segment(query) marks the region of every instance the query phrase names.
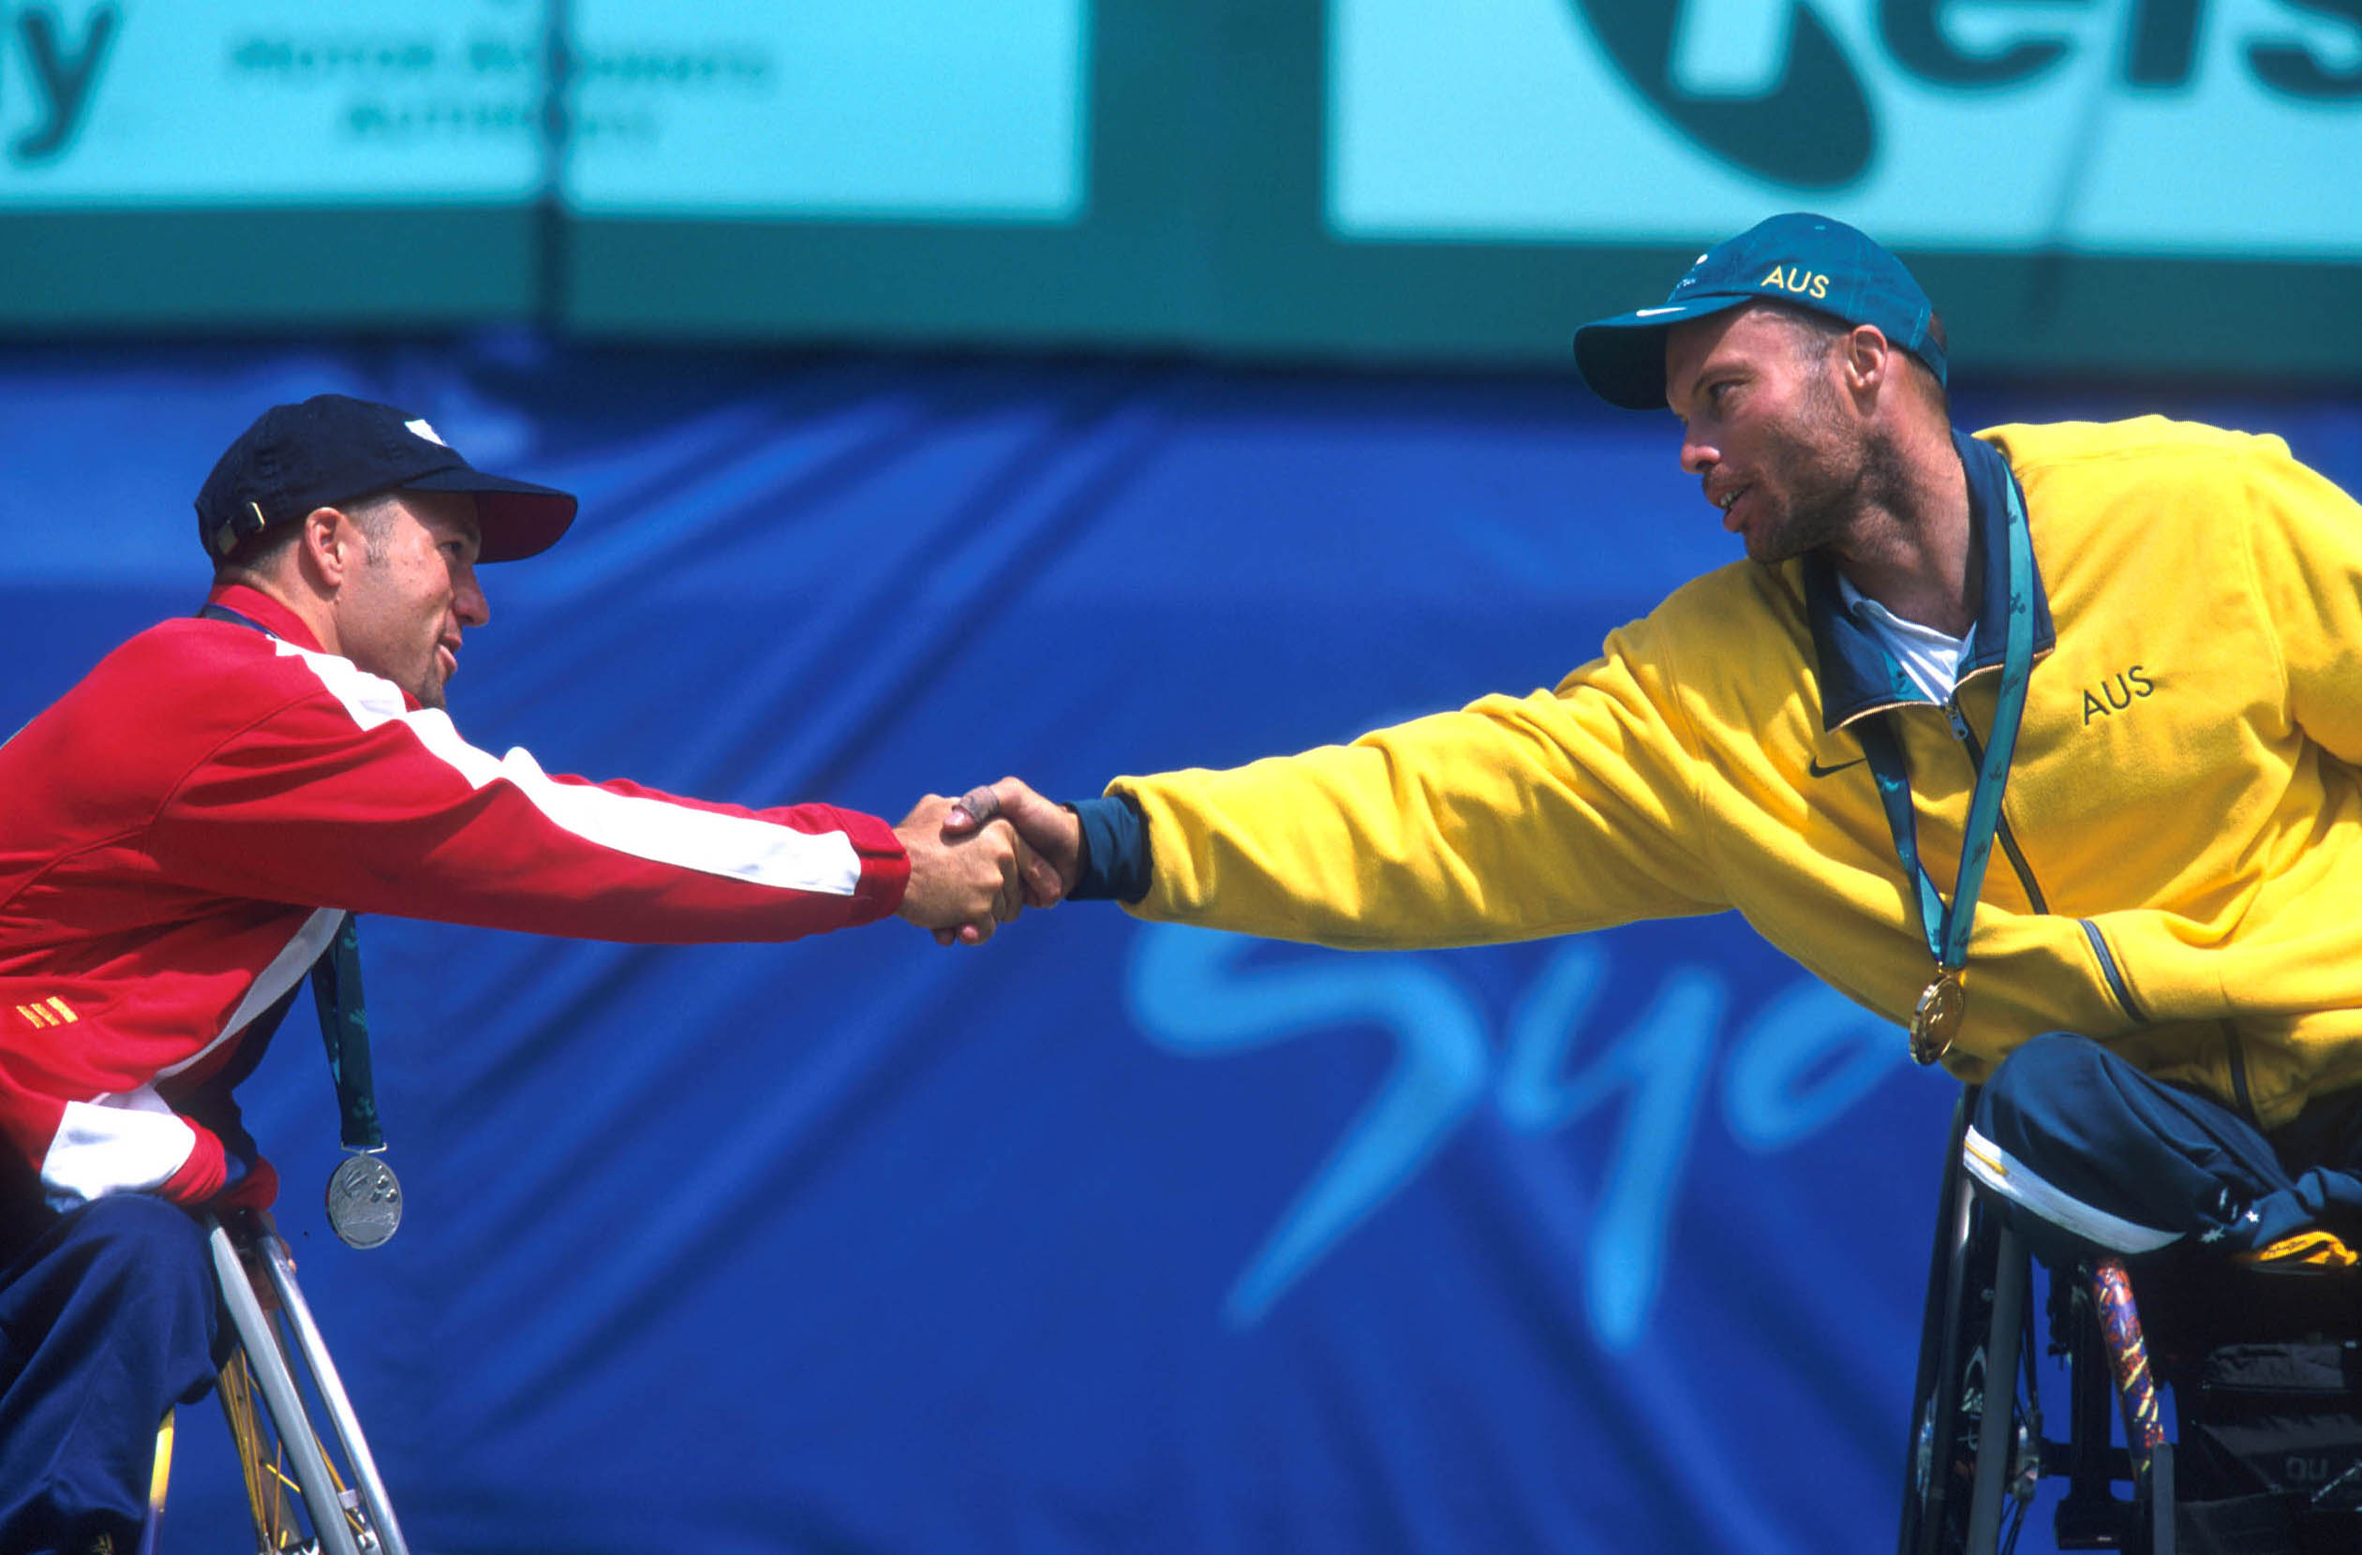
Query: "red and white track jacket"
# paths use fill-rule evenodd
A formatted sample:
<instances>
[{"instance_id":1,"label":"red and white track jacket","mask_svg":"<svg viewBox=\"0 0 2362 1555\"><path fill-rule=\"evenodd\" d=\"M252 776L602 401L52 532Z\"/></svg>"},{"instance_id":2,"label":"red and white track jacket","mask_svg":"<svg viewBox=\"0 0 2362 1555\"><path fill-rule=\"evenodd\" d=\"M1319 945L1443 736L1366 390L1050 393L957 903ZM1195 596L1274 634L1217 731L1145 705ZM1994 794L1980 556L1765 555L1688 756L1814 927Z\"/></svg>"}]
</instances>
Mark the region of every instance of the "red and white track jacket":
<instances>
[{"instance_id":1,"label":"red and white track jacket","mask_svg":"<svg viewBox=\"0 0 2362 1555\"><path fill-rule=\"evenodd\" d=\"M228 1175L221 1138L178 1109L232 1062L249 1022L295 987L350 909L576 937L658 943L780 940L874 920L897 908L909 862L887 822L820 804L757 811L666 796L632 784L549 776L521 748L499 758L464 743L448 717L318 646L300 620L258 591L230 586L213 597L275 635L212 619L169 620L134 637L0 748L0 1144L30 1162L53 1206L142 1189L193 1204L219 1193Z\"/></svg>"}]
</instances>

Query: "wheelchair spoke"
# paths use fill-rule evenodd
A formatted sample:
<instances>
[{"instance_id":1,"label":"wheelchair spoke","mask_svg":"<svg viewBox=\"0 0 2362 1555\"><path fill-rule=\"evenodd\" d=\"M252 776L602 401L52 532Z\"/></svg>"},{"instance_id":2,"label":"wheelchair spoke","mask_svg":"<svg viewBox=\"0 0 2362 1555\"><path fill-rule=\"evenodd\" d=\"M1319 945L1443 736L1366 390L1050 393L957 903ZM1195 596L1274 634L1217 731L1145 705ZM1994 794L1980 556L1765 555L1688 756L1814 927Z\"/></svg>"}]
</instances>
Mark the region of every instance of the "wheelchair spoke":
<instances>
[{"instance_id":1,"label":"wheelchair spoke","mask_svg":"<svg viewBox=\"0 0 2362 1555\"><path fill-rule=\"evenodd\" d=\"M374 1494L370 1511L331 1455L333 1448L313 1425L294 1363L300 1359L314 1386L331 1403L343 1451L365 1453L336 1377L302 1303L283 1249L269 1230L244 1230L242 1245L219 1223L209 1229L224 1299L238 1335L238 1344L217 1385L244 1471L261 1555L402 1555L403 1545L388 1516L381 1523L369 1514L384 1498ZM259 1266L267 1276L267 1307L249 1270ZM310 1530L307 1540L293 1510L300 1500Z\"/></svg>"}]
</instances>

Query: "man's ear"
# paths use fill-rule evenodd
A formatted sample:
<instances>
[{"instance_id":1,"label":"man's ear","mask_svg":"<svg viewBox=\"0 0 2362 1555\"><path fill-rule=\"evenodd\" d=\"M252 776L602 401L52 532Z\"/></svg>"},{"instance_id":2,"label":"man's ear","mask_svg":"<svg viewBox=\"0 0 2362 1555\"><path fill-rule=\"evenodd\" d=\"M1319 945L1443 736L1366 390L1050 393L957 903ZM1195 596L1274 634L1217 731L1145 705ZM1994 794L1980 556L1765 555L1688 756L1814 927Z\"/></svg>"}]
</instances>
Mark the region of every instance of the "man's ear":
<instances>
[{"instance_id":1,"label":"man's ear","mask_svg":"<svg viewBox=\"0 0 2362 1555\"><path fill-rule=\"evenodd\" d=\"M357 525L340 509L322 506L304 515L297 548L301 552L304 566L326 590L332 592L342 585L348 572L359 564L362 539Z\"/></svg>"},{"instance_id":2,"label":"man's ear","mask_svg":"<svg viewBox=\"0 0 2362 1555\"><path fill-rule=\"evenodd\" d=\"M1869 396L1887 384L1895 369L1893 346L1874 325L1856 325L1848 334L1843 345L1845 378L1848 389L1859 396Z\"/></svg>"}]
</instances>

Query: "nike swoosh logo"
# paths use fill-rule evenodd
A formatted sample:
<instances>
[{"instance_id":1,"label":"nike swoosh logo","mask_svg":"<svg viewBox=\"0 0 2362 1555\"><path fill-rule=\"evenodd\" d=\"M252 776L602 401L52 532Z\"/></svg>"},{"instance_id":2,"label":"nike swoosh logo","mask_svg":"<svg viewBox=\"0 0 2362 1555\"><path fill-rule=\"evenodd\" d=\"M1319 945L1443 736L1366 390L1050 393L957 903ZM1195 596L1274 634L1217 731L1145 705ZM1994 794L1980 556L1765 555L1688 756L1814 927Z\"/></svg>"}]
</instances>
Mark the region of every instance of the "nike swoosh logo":
<instances>
[{"instance_id":1,"label":"nike swoosh logo","mask_svg":"<svg viewBox=\"0 0 2362 1555\"><path fill-rule=\"evenodd\" d=\"M1815 757L1808 761L1808 774L1816 779L1830 776L1854 766L1863 764L1866 758L1858 758L1832 766L1823 767Z\"/></svg>"},{"instance_id":2,"label":"nike swoosh logo","mask_svg":"<svg viewBox=\"0 0 2362 1555\"><path fill-rule=\"evenodd\" d=\"M1682 307L1675 306L1671 307L1662 307L1644 308L1635 310L1634 317L1648 317L1684 311Z\"/></svg>"}]
</instances>

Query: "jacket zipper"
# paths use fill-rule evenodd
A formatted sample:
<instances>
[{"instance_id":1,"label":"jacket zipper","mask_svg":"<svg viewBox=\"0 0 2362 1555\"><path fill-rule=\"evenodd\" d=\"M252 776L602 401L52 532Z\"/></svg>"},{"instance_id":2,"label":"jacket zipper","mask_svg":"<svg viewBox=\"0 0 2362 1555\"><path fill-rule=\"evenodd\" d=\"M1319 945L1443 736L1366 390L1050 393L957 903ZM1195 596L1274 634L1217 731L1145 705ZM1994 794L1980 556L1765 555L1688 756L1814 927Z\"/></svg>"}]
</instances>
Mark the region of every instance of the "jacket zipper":
<instances>
[{"instance_id":1,"label":"jacket zipper","mask_svg":"<svg viewBox=\"0 0 2362 1555\"><path fill-rule=\"evenodd\" d=\"M2088 919L2077 919L2094 951L2110 992L2124 1017L2145 1025L2146 1017L2134 999L2097 925ZM2010 829L2005 814L1998 819L1997 837L2036 913L2048 916L2047 902ZM1981 744L1958 706L1957 693L1942 706L1960 743L1973 766L1981 770L1983 759Z\"/></svg>"},{"instance_id":2,"label":"jacket zipper","mask_svg":"<svg viewBox=\"0 0 2362 1555\"><path fill-rule=\"evenodd\" d=\"M1997 838L2035 912L2044 915L2049 913L2046 900L2011 830L2004 810L1998 819ZM1943 706L1957 740L1961 742L1973 768L1982 771L1983 749L1959 708L1956 695Z\"/></svg>"},{"instance_id":3,"label":"jacket zipper","mask_svg":"<svg viewBox=\"0 0 2362 1555\"><path fill-rule=\"evenodd\" d=\"M2222 1023L2226 1039L2227 1053L2234 1092L2240 1111L2251 1124L2261 1127L2252 1103L2249 1086L2243 1039L2235 1024L2226 1018Z\"/></svg>"},{"instance_id":4,"label":"jacket zipper","mask_svg":"<svg viewBox=\"0 0 2362 1555\"><path fill-rule=\"evenodd\" d=\"M2137 1024L2147 1024L2147 1018L2138 1006L2122 977L2102 934L2095 923L2088 919L2077 919L2096 955L2108 986L2121 1011Z\"/></svg>"}]
</instances>

